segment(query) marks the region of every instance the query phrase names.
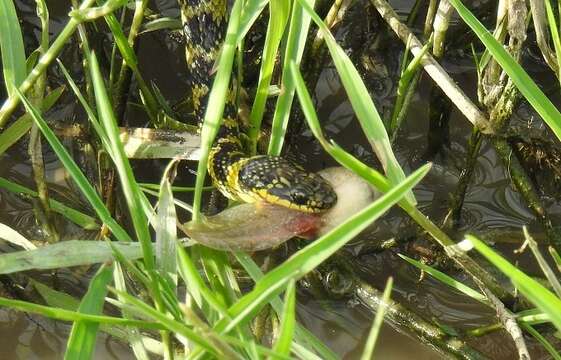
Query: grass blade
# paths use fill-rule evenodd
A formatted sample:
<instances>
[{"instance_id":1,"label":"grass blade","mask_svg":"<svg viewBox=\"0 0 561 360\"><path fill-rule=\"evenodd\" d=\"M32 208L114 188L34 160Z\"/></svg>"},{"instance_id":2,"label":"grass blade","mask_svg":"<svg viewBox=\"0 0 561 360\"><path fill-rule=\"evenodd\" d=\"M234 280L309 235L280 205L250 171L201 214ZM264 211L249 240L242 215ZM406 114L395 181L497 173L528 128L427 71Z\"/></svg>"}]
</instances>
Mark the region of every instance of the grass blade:
<instances>
[{"instance_id":1,"label":"grass blade","mask_svg":"<svg viewBox=\"0 0 561 360\"><path fill-rule=\"evenodd\" d=\"M177 242L177 253L179 273L188 289L189 294L195 302L201 309L205 309L203 300L222 316L226 317L228 316L226 304L218 299L215 295L208 287L204 281L192 260L185 249Z\"/></svg>"},{"instance_id":2,"label":"grass blade","mask_svg":"<svg viewBox=\"0 0 561 360\"><path fill-rule=\"evenodd\" d=\"M171 161L163 175L159 194L157 218L156 239L156 267L164 274L168 274L172 277L175 286L177 284L176 247L177 237L176 224L177 220L173 196L169 179L170 173L175 165L175 161Z\"/></svg>"},{"instance_id":3,"label":"grass blade","mask_svg":"<svg viewBox=\"0 0 561 360\"><path fill-rule=\"evenodd\" d=\"M396 99L393 108L391 118L389 122L389 131L392 137L394 137L401 124L400 117L399 116L403 109L408 91L409 91L410 86L415 86L412 82L422 66L421 60L432 44L432 37L423 47L421 51L416 55L414 57L401 72L396 93ZM404 61L403 65L405 66L405 54L404 57Z\"/></svg>"},{"instance_id":4,"label":"grass blade","mask_svg":"<svg viewBox=\"0 0 561 360\"><path fill-rule=\"evenodd\" d=\"M392 184L396 184L402 181L406 177L394 154L383 122L371 98L367 89L358 72L345 52L337 43L334 37L318 15L313 10L304 0L297 0L319 27L324 36L325 41L348 97L363 130L382 165L389 180ZM407 201L413 206L416 205L416 201L411 191L406 196Z\"/></svg>"},{"instance_id":5,"label":"grass blade","mask_svg":"<svg viewBox=\"0 0 561 360\"><path fill-rule=\"evenodd\" d=\"M158 103L150 88L146 83L139 70L138 65L138 60L134 51L128 41L119 22L113 13L108 13L104 18L113 36L115 43L128 67L129 67L134 75L141 93L147 113L153 122L156 123L158 110Z\"/></svg>"},{"instance_id":6,"label":"grass blade","mask_svg":"<svg viewBox=\"0 0 561 360\"><path fill-rule=\"evenodd\" d=\"M245 3L241 11L241 13L238 30L236 41L236 44L240 44L243 39L246 35L249 30L263 10L269 1L270 0L250 0L243 2Z\"/></svg>"},{"instance_id":7,"label":"grass blade","mask_svg":"<svg viewBox=\"0 0 561 360\"><path fill-rule=\"evenodd\" d=\"M269 3L269 10L270 14L263 53L256 94L250 115L250 125L248 135L251 142L250 153L255 154L256 150L257 138L259 133L267 99L269 93L269 89L277 52L280 42L282 39L289 15L291 2L284 0L271 0Z\"/></svg>"},{"instance_id":8,"label":"grass blade","mask_svg":"<svg viewBox=\"0 0 561 360\"><path fill-rule=\"evenodd\" d=\"M542 345L550 354L554 360L561 360L561 355L549 341L541 334L530 325L526 324L521 324L520 326L542 344Z\"/></svg>"},{"instance_id":9,"label":"grass blade","mask_svg":"<svg viewBox=\"0 0 561 360\"><path fill-rule=\"evenodd\" d=\"M321 356L320 359L331 360L335 360L339 358L322 342L313 335L313 334L303 327L296 323L296 340L306 344L310 344L317 352ZM259 281L265 276L257 264L253 261L251 257L245 253L241 252L236 252L235 255L237 260L244 268L244 269L255 282ZM292 346L295 353L302 358L312 358L313 352L310 356L308 353L311 352L297 342L293 342ZM277 315L282 316L284 306L280 298L276 297L270 300L270 303Z\"/></svg>"},{"instance_id":10,"label":"grass blade","mask_svg":"<svg viewBox=\"0 0 561 360\"><path fill-rule=\"evenodd\" d=\"M215 350L203 336L198 334L183 323L170 318L168 315L153 308L145 303L126 293L113 290L112 291L123 297L127 303L132 305L145 316L152 318L173 332L183 336L201 346L212 354L215 354Z\"/></svg>"},{"instance_id":11,"label":"grass blade","mask_svg":"<svg viewBox=\"0 0 561 360\"><path fill-rule=\"evenodd\" d=\"M193 213L192 218L194 222L200 221L200 215L202 192L207 169L207 165L210 149L213 143L221 123L230 80L236 47L236 36L238 31L242 1L236 0L233 6L228 24L226 36L218 62L217 72L210 93L201 132L201 152L197 169L197 174L193 204Z\"/></svg>"},{"instance_id":12,"label":"grass blade","mask_svg":"<svg viewBox=\"0 0 561 360\"><path fill-rule=\"evenodd\" d=\"M386 284L385 289L382 296L382 300L379 307L374 320L366 342L364 350L361 356L361 360L366 360L373 359L373 353L377 338L382 325L386 309L387 309L393 284L393 278L389 277Z\"/></svg>"},{"instance_id":13,"label":"grass blade","mask_svg":"<svg viewBox=\"0 0 561 360\"><path fill-rule=\"evenodd\" d=\"M561 81L560 71L561 67L561 39L559 33L559 29L557 25L555 17L550 0L545 0L545 4L548 22L552 40L555 50L558 69L557 75L560 81Z\"/></svg>"},{"instance_id":14,"label":"grass blade","mask_svg":"<svg viewBox=\"0 0 561 360\"><path fill-rule=\"evenodd\" d=\"M557 297L561 298L561 285L555 274L541 253L536 242L532 237L529 232L526 226L523 226L523 231L525 238L526 242L530 248L536 260L542 271L546 277L555 293L556 293Z\"/></svg>"},{"instance_id":15,"label":"grass blade","mask_svg":"<svg viewBox=\"0 0 561 360\"><path fill-rule=\"evenodd\" d=\"M58 307L67 310L73 311L77 311L80 305L80 301L72 296L62 292L53 289L48 286L36 281L31 279L31 283L35 289L50 307Z\"/></svg>"},{"instance_id":16,"label":"grass blade","mask_svg":"<svg viewBox=\"0 0 561 360\"><path fill-rule=\"evenodd\" d=\"M21 139L24 135L28 133L31 126L33 122L32 118L27 114L25 114L19 118L0 134L0 155L5 153L8 148L9 148Z\"/></svg>"},{"instance_id":17,"label":"grass blade","mask_svg":"<svg viewBox=\"0 0 561 360\"><path fill-rule=\"evenodd\" d=\"M299 3L295 1L293 3L290 23L286 42L282 72L282 90L277 100L272 122L271 137L268 149L268 154L273 155L280 155L284 141L285 134L291 110L295 90L295 86L292 78L289 72L289 64L292 62L299 64L301 60L306 43L306 39L310 23L310 18L303 10ZM316 0L305 0L310 7L314 6Z\"/></svg>"},{"instance_id":18,"label":"grass blade","mask_svg":"<svg viewBox=\"0 0 561 360\"><path fill-rule=\"evenodd\" d=\"M101 323L108 325L132 326L144 329L162 329L165 327L158 323L139 320L133 320L101 315L94 315L66 310L56 307L51 307L32 303L24 301L11 299L0 297L0 306L10 308L21 311L40 315L62 321L85 321Z\"/></svg>"},{"instance_id":19,"label":"grass blade","mask_svg":"<svg viewBox=\"0 0 561 360\"><path fill-rule=\"evenodd\" d=\"M548 250L556 265L559 272L560 271L561 273L561 257L558 253L553 247L549 246L548 249Z\"/></svg>"},{"instance_id":20,"label":"grass blade","mask_svg":"<svg viewBox=\"0 0 561 360\"><path fill-rule=\"evenodd\" d=\"M296 302L296 290L295 281L291 280L288 285L284 299L285 301L282 315L281 326L278 338L274 346L274 351L281 355L290 355L290 347L294 335L296 324L295 314Z\"/></svg>"},{"instance_id":21,"label":"grass blade","mask_svg":"<svg viewBox=\"0 0 561 360\"><path fill-rule=\"evenodd\" d=\"M146 337L141 340L140 344L138 344L140 336L138 334L138 329L134 327L127 327L112 325L106 325L102 323L99 329L101 331L130 343L138 360L146 360L150 358L143 356L145 353L143 342L147 344L147 346L154 345L151 349L152 352L157 352L158 345L157 341ZM53 289L45 285L34 280L30 280L34 287L47 304L48 306L61 308L65 310L76 311L80 304L79 300L65 293ZM135 349L138 348L143 349L139 351Z\"/></svg>"},{"instance_id":22,"label":"grass blade","mask_svg":"<svg viewBox=\"0 0 561 360\"><path fill-rule=\"evenodd\" d=\"M67 360L91 359L93 356L99 323L84 321L76 321L73 326L68 341L64 359ZM77 312L83 313L97 315L102 313L104 303L107 292L107 285L111 283L113 272L113 266L102 266L91 281L87 292L82 299Z\"/></svg>"},{"instance_id":23,"label":"grass blade","mask_svg":"<svg viewBox=\"0 0 561 360\"><path fill-rule=\"evenodd\" d=\"M95 94L97 108L101 122L107 134L109 144L113 158L130 213L134 228L137 238L141 245L143 250L145 266L150 270L154 268L154 261L150 235L148 227L148 221L146 215L143 210L145 199L135 179L129 162L125 155L123 147L119 135L119 131L110 100L106 91L104 82L95 54L91 54L89 58L90 60L90 72Z\"/></svg>"},{"instance_id":24,"label":"grass blade","mask_svg":"<svg viewBox=\"0 0 561 360\"><path fill-rule=\"evenodd\" d=\"M557 109L525 71L481 23L463 4L460 0L450 0L450 2L467 25L472 29L495 59L512 80L521 93L549 126L556 136L561 140L561 113Z\"/></svg>"},{"instance_id":25,"label":"grass blade","mask_svg":"<svg viewBox=\"0 0 561 360\"><path fill-rule=\"evenodd\" d=\"M4 153L9 148L14 144L23 136L28 133L33 121L29 114L24 114L0 134L0 155ZM60 97L65 89L65 86L60 86L44 97L41 102L41 108L43 112L49 110Z\"/></svg>"},{"instance_id":26,"label":"grass blade","mask_svg":"<svg viewBox=\"0 0 561 360\"><path fill-rule=\"evenodd\" d=\"M561 330L561 303L561 299L555 296L552 292L511 264L505 259L494 251L482 241L471 235L466 235L467 244L460 243L461 248L468 248L472 245L488 260L506 275L507 275L520 292L539 308L542 311L549 316L552 322L558 330Z\"/></svg>"},{"instance_id":27,"label":"grass blade","mask_svg":"<svg viewBox=\"0 0 561 360\"><path fill-rule=\"evenodd\" d=\"M95 218L69 207L58 201L51 198L49 198L49 204L52 210L60 214L81 227L86 230L97 230L100 226ZM38 197L37 192L8 180L4 178L0 177L0 187L13 193L34 197Z\"/></svg>"},{"instance_id":28,"label":"grass blade","mask_svg":"<svg viewBox=\"0 0 561 360\"><path fill-rule=\"evenodd\" d=\"M111 147L110 148L109 143L105 129L102 128L99 122L95 113L84 97L76 84L61 61L57 59L60 68L71 88L82 105L87 114L89 119L93 126L100 139L105 150L110 151ZM112 153L108 154L112 157Z\"/></svg>"},{"instance_id":29,"label":"grass blade","mask_svg":"<svg viewBox=\"0 0 561 360\"><path fill-rule=\"evenodd\" d=\"M12 0L4 0L0 2L0 29L0 49L3 67L4 82L9 96L14 96L15 92L13 88L17 88L23 81L27 74L24 46L19 20Z\"/></svg>"},{"instance_id":30,"label":"grass blade","mask_svg":"<svg viewBox=\"0 0 561 360\"><path fill-rule=\"evenodd\" d=\"M122 330L126 332L126 336L135 355L138 360L149 360L146 349L143 344L139 329L135 328L127 328L127 329ZM123 268L122 267L119 261L115 262L113 276L115 287L120 291L127 292ZM122 312L123 317L130 319L132 318L132 314L127 311L128 310L123 309ZM118 297L119 302L124 300ZM103 328L100 330L104 330Z\"/></svg>"},{"instance_id":31,"label":"grass blade","mask_svg":"<svg viewBox=\"0 0 561 360\"><path fill-rule=\"evenodd\" d=\"M85 265L107 262L115 260L113 254L111 247L108 243L102 241L84 240L69 240L59 243L46 245L33 250L12 252L10 253L0 254L0 274L6 274L29 270L43 270ZM141 258L142 256L142 251L138 243L128 242L111 243L115 247L122 253L124 257L131 260Z\"/></svg>"},{"instance_id":32,"label":"grass blade","mask_svg":"<svg viewBox=\"0 0 561 360\"><path fill-rule=\"evenodd\" d=\"M27 111L33 118L39 128L78 187L92 206L100 218L120 241L131 241L130 237L125 231L111 216L100 197L76 164L69 154L42 117L17 88L16 92L21 99Z\"/></svg>"},{"instance_id":33,"label":"grass blade","mask_svg":"<svg viewBox=\"0 0 561 360\"><path fill-rule=\"evenodd\" d=\"M488 303L485 296L479 292L467 286L442 272L431 267L418 261L401 254L398 254L398 256L419 269L424 271L438 280L443 283L463 293L473 299L481 302L485 304L489 304Z\"/></svg>"}]
</instances>

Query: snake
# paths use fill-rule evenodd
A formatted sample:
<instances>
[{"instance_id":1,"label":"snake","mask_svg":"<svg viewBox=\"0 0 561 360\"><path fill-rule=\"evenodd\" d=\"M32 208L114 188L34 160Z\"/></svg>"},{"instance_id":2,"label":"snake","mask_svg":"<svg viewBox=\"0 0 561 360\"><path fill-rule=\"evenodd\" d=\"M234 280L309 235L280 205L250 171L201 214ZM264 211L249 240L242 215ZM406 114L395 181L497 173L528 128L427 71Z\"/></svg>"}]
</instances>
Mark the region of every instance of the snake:
<instances>
[{"instance_id":1,"label":"snake","mask_svg":"<svg viewBox=\"0 0 561 360\"><path fill-rule=\"evenodd\" d=\"M213 183L220 192L229 199L247 203L264 202L308 213L322 213L333 207L337 200L337 196L331 185L319 175L305 170L300 166L280 156L264 155L249 156L245 150L241 141L234 92L231 88L224 109L221 125L209 153L207 168ZM228 0L179 0L185 41L185 57L189 73L188 85L192 91L190 95L195 118L201 122L205 113L212 81L213 68L224 40L228 18Z\"/></svg>"}]
</instances>

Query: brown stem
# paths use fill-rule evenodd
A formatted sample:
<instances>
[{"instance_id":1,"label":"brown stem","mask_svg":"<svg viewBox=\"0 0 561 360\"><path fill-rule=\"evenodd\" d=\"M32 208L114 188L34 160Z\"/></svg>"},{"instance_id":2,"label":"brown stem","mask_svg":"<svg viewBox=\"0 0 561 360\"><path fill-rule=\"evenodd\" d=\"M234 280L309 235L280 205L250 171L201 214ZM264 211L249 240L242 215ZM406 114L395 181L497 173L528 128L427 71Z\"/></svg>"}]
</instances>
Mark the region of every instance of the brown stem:
<instances>
[{"instance_id":1,"label":"brown stem","mask_svg":"<svg viewBox=\"0 0 561 360\"><path fill-rule=\"evenodd\" d=\"M448 28L450 19L453 13L454 9L448 0L441 0L438 6L438 9L435 17L433 26L434 30L433 55L437 58L441 58L444 53L444 46L445 38Z\"/></svg>"},{"instance_id":2,"label":"brown stem","mask_svg":"<svg viewBox=\"0 0 561 360\"><path fill-rule=\"evenodd\" d=\"M451 100L458 109L472 124L485 133L491 133L488 120L486 116L481 111L466 95L449 75L431 55L427 53L421 59L422 66L427 73ZM409 41L412 54L416 55L421 53L423 45L407 26L401 22L393 9L386 0L371 0L371 2L383 18L404 44Z\"/></svg>"},{"instance_id":3,"label":"brown stem","mask_svg":"<svg viewBox=\"0 0 561 360\"><path fill-rule=\"evenodd\" d=\"M559 76L559 70L556 55L549 45L547 24L544 0L530 0L530 8L531 10L533 23L536 35L536 39L538 46L541 51L545 61L552 70Z\"/></svg>"},{"instance_id":4,"label":"brown stem","mask_svg":"<svg viewBox=\"0 0 561 360\"><path fill-rule=\"evenodd\" d=\"M433 347L442 353L453 358L466 359L483 359L486 357L469 346L464 340L456 336L450 335L437 326L425 320L421 317L394 300L390 300L386 307L385 320L402 331L405 330L409 333L413 334L418 340ZM359 301L371 311L376 312L382 301L382 294L367 283L358 278L354 291L355 296L359 299Z\"/></svg>"}]
</instances>

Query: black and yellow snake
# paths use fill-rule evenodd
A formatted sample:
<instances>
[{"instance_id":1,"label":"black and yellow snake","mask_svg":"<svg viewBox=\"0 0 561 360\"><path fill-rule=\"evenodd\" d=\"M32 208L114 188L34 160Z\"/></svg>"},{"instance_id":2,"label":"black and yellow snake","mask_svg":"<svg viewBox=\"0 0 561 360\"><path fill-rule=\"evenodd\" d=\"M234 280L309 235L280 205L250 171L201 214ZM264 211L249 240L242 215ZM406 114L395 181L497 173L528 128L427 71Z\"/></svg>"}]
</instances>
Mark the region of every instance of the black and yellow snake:
<instances>
[{"instance_id":1,"label":"black and yellow snake","mask_svg":"<svg viewBox=\"0 0 561 360\"><path fill-rule=\"evenodd\" d=\"M237 110L233 100L229 100L226 104L223 117L223 123L209 155L208 169L214 184L225 196L231 199L246 202L263 201L306 212L322 212L332 207L337 202L337 197L331 186L320 176L309 172L281 157L264 155L247 156L240 141L237 117ZM186 43L186 58L190 77L191 97L196 119L203 119L206 107L211 81L211 73L224 38L228 15L227 0L179 0L180 4Z\"/></svg>"}]
</instances>

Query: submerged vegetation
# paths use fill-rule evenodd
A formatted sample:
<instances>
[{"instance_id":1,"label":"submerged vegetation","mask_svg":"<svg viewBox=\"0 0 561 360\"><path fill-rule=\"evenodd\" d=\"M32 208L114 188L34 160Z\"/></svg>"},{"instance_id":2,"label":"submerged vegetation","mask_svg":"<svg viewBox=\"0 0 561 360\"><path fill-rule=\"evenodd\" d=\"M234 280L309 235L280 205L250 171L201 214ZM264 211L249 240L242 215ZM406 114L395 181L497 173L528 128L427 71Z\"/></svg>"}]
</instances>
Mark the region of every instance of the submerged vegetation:
<instances>
[{"instance_id":1,"label":"submerged vegetation","mask_svg":"<svg viewBox=\"0 0 561 360\"><path fill-rule=\"evenodd\" d=\"M372 359L383 321L447 357L474 359L496 357L478 344L479 338L502 331L494 341L508 342L520 359L547 358L561 359L561 235L559 227L561 114L551 99L558 99L561 80L561 8L549 0L519 0L483 1L473 8L459 0L413 1L407 18L398 15L388 1L234 0L229 8L226 39L221 46L204 119L193 119L188 88L178 101L166 99L164 85L148 80L142 66L145 57L161 55L141 52L138 39L149 34L159 36L182 53L181 21L187 14L168 15L148 0L70 1L62 28L53 35L48 3L35 0L37 40L25 28L19 1L0 1L0 47L3 73L2 104L0 111L0 162L22 147L29 153L31 178L25 185L8 176L0 177L1 197L18 196L31 203L37 228L34 232L11 223L0 213L0 237L7 242L0 257L1 307L72 323L64 358L77 359L93 358L98 333L105 333L129 345L136 358L336 359L339 352L297 320L298 295L305 292L319 298L349 298L371 314L372 323L359 357ZM240 109L242 141L250 151L290 157L291 129L310 129L310 136L329 159L361 177L382 195L315 241L293 240L287 245L254 254L240 251L220 251L197 243L183 234L187 225L205 222L205 209L219 208L212 186L205 187L209 152L220 128L225 104L232 93ZM365 244L364 251L372 250L420 270L420 285L432 278L462 301L471 301L495 314L484 326L451 327L444 319L427 316L399 296L391 295L400 273L371 282L350 243L394 207L400 207L408 229L396 224L390 241ZM536 221L530 230L519 226L517 258L497 241L513 234L491 237L489 232L465 228L465 206L482 148L489 144L504 168L507 180ZM328 69L338 77L360 129L376 158L365 159L333 140L313 98L323 70ZM421 199L415 187L432 177L451 176L428 163L443 154L450 131L449 123L453 106L471 127L465 153L458 155L460 172L444 214L429 215L426 197ZM429 82L430 124L424 124L429 145L421 165L405 166L398 152L415 116L412 105L424 82ZM339 34L341 24L349 27L353 10L376 23L376 30L368 30L368 45L347 46ZM471 54L477 77L476 87L455 81L445 64L448 55ZM135 157L169 157L158 176L159 184L142 183ZM44 155L54 153L72 185L63 191L48 179ZM84 268L91 270L87 288L73 293L58 287L57 274L65 271L79 277ZM383 64L364 56L368 49L399 48L399 65ZM383 112L371 80L377 76L391 83L391 107ZM547 67L555 81L544 85L532 76L535 66ZM80 104L73 109L71 125L54 110L66 103ZM132 127L146 127L148 143L132 144ZM524 106L528 115L522 126L512 121L517 109ZM197 173L192 183L179 183L186 166ZM148 150L157 136L169 150ZM522 257L535 268L516 265ZM202 121L199 137L195 123ZM372 283L386 284L379 290Z\"/></svg>"}]
</instances>

